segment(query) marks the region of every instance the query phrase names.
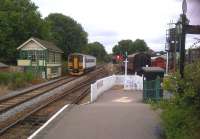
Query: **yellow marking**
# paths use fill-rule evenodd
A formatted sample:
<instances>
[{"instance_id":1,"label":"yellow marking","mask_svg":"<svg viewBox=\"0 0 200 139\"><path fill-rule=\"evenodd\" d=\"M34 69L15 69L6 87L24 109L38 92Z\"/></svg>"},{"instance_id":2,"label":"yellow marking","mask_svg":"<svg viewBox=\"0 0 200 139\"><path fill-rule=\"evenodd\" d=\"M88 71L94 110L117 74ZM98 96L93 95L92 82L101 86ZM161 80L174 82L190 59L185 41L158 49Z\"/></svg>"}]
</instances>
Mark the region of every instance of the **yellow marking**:
<instances>
[{"instance_id":1,"label":"yellow marking","mask_svg":"<svg viewBox=\"0 0 200 139\"><path fill-rule=\"evenodd\" d=\"M68 62L68 67L72 66L72 65L71 61L69 64Z\"/></svg>"},{"instance_id":2,"label":"yellow marking","mask_svg":"<svg viewBox=\"0 0 200 139\"><path fill-rule=\"evenodd\" d=\"M113 102L127 103L133 102L133 99L131 99L127 97L121 97L121 98L113 100Z\"/></svg>"},{"instance_id":3,"label":"yellow marking","mask_svg":"<svg viewBox=\"0 0 200 139\"><path fill-rule=\"evenodd\" d=\"M74 69L78 69L78 58L76 57L74 57Z\"/></svg>"}]
</instances>

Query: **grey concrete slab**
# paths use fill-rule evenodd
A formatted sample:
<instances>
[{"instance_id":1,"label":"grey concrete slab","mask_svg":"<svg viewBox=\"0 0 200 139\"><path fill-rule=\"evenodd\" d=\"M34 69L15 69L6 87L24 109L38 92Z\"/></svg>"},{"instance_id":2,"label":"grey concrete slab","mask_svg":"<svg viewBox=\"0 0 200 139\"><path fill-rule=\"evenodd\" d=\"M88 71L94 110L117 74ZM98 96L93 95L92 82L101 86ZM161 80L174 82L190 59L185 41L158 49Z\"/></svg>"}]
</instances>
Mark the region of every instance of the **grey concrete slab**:
<instances>
[{"instance_id":1,"label":"grey concrete slab","mask_svg":"<svg viewBox=\"0 0 200 139\"><path fill-rule=\"evenodd\" d=\"M151 109L149 105L142 103L142 92L136 91L124 91L120 89L113 89L106 92L98 99L96 103L87 105L75 106L73 109L64 111L61 115L56 118L51 124L37 135L35 139L43 138L44 139L160 139L159 130L159 118L158 114Z\"/></svg>"}]
</instances>

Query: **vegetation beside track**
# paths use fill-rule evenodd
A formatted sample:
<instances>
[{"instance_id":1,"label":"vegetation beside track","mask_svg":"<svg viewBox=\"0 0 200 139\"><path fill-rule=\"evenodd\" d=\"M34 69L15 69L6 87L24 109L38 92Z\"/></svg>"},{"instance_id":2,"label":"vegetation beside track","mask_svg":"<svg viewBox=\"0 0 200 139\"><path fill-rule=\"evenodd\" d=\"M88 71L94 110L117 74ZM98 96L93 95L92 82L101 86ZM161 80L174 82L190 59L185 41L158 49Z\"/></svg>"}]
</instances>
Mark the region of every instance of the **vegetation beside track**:
<instances>
[{"instance_id":1,"label":"vegetation beside track","mask_svg":"<svg viewBox=\"0 0 200 139\"><path fill-rule=\"evenodd\" d=\"M23 73L21 72L0 72L0 86L7 86L8 88L13 90L16 89L27 86L29 84L34 84L38 83L42 81L41 78L38 77L33 74L34 73L28 72Z\"/></svg>"},{"instance_id":2,"label":"vegetation beside track","mask_svg":"<svg viewBox=\"0 0 200 139\"><path fill-rule=\"evenodd\" d=\"M172 93L174 95L169 99L165 100L161 100L161 101L157 103L153 103L156 108L161 108L162 110L161 116L163 127L165 131L166 138L169 139L196 139L200 137L200 132L199 134L200 126L200 73L200 62L195 63L190 65L187 65L185 69L184 79L181 79L179 74L175 74L171 75L164 79L164 89Z\"/></svg>"}]
</instances>

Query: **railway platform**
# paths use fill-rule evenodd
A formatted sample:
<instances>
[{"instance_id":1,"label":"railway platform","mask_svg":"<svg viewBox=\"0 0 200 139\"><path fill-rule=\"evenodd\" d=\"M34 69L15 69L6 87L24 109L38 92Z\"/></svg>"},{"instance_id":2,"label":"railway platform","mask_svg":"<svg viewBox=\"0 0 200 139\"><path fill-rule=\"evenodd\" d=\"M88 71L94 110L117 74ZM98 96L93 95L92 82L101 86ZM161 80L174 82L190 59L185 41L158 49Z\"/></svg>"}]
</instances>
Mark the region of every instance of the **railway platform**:
<instances>
[{"instance_id":1,"label":"railway platform","mask_svg":"<svg viewBox=\"0 0 200 139\"><path fill-rule=\"evenodd\" d=\"M69 110L70 109L66 109L53 120L44 128L32 137L34 139L68 139L66 138L73 139L148 139L161 139L160 121L158 113L152 110L149 105L142 102L142 91L125 91L119 86L115 86L109 90L104 92L94 103L82 105L78 105Z\"/></svg>"}]
</instances>

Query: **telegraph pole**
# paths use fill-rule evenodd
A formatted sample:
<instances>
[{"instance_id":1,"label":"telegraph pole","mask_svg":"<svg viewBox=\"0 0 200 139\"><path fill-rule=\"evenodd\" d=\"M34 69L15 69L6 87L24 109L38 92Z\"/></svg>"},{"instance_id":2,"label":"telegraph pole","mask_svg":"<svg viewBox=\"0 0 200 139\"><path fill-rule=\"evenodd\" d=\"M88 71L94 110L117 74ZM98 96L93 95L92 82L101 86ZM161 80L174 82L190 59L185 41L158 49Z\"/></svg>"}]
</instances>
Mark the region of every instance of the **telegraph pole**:
<instances>
[{"instance_id":1,"label":"telegraph pole","mask_svg":"<svg viewBox=\"0 0 200 139\"><path fill-rule=\"evenodd\" d=\"M186 31L187 19L186 15L187 9L187 5L186 0L183 0L182 7L183 15L182 13L180 17L180 21L181 25L180 23L179 25L181 29L180 38L180 49L181 47L180 52L180 72L181 78L184 78L184 72L185 56L185 41Z\"/></svg>"},{"instance_id":2,"label":"telegraph pole","mask_svg":"<svg viewBox=\"0 0 200 139\"><path fill-rule=\"evenodd\" d=\"M186 31L185 33L186 20L186 16L184 13L181 18L182 18L182 32L180 42L181 40L180 45L181 43L180 59L180 70L181 78L184 78L184 72L185 58L185 37Z\"/></svg>"}]
</instances>

